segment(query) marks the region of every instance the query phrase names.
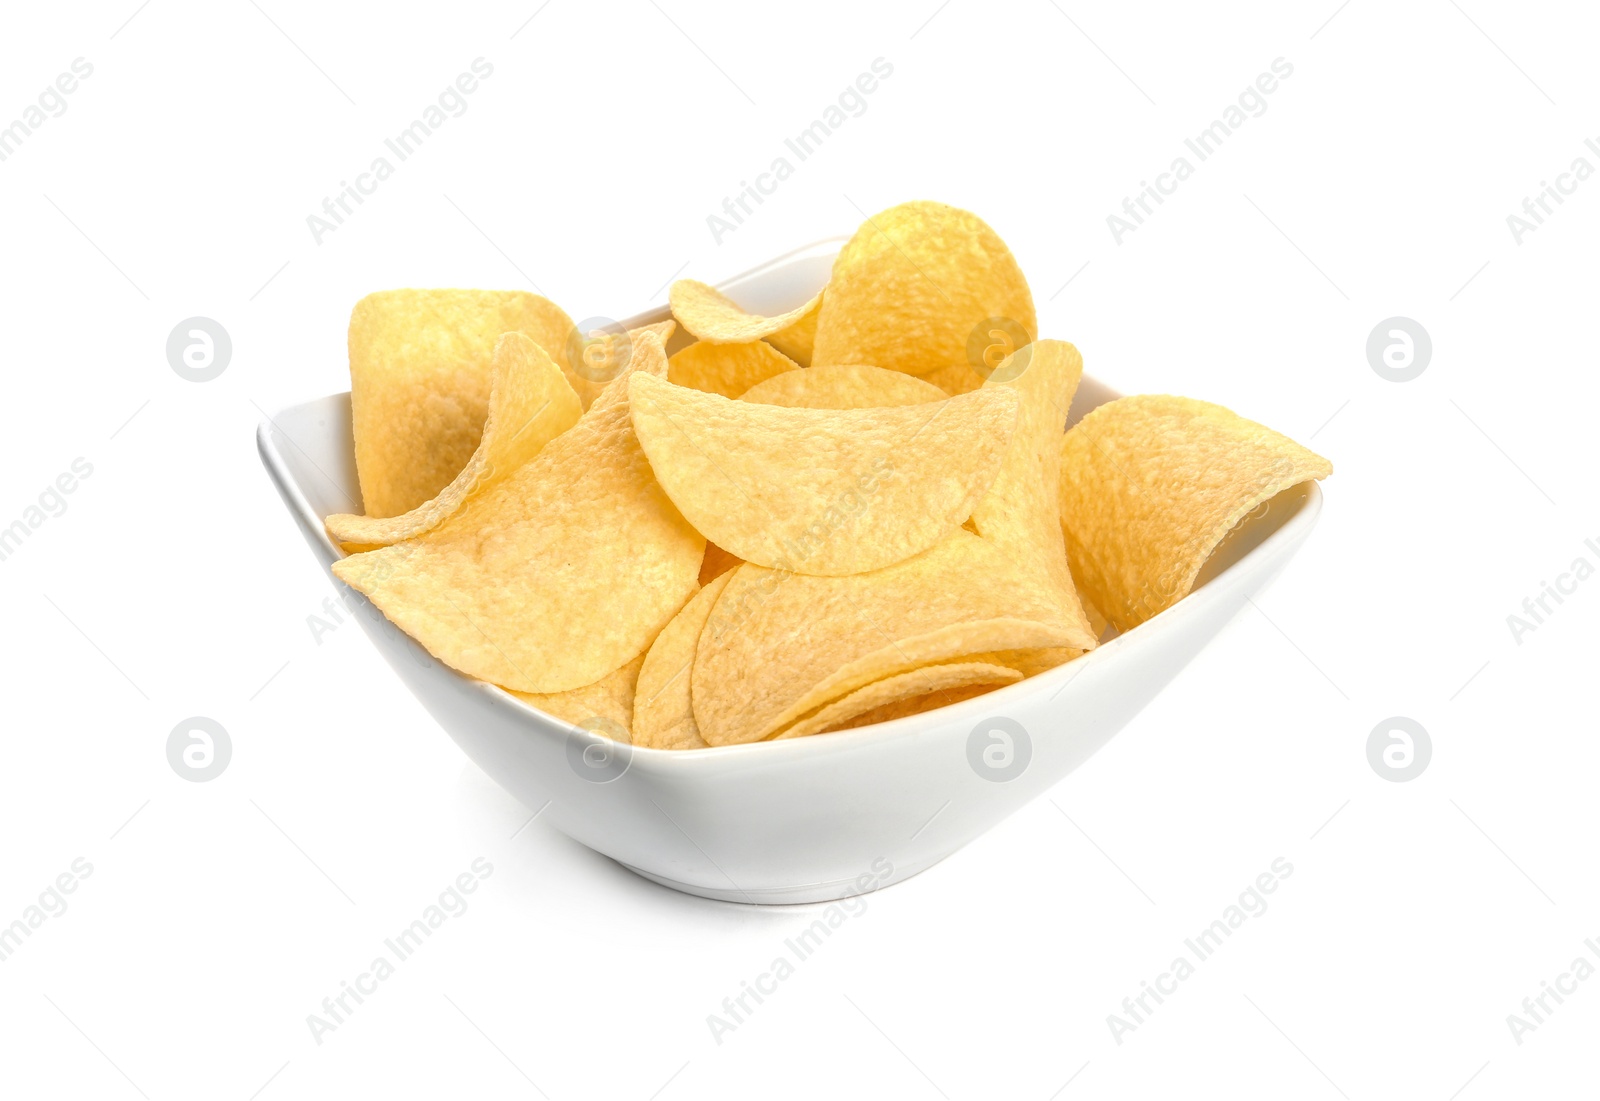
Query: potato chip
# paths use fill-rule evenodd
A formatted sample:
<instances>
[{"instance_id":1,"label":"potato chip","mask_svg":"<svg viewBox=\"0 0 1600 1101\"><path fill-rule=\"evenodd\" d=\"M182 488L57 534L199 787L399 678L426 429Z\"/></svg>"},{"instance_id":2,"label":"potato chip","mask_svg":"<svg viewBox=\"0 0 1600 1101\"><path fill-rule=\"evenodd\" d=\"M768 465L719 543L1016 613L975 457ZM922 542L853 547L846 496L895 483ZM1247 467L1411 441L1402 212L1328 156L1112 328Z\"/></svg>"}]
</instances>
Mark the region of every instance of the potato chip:
<instances>
[{"instance_id":1,"label":"potato chip","mask_svg":"<svg viewBox=\"0 0 1600 1101\"><path fill-rule=\"evenodd\" d=\"M1097 605L1080 589L1078 596L1091 629L1097 639L1103 639L1110 625L1109 621L1099 609Z\"/></svg>"},{"instance_id":2,"label":"potato chip","mask_svg":"<svg viewBox=\"0 0 1600 1101\"><path fill-rule=\"evenodd\" d=\"M837 365L810 368L778 375L751 387L743 395L744 401L794 408L834 409L860 409L911 405L945 399L948 395L936 386L900 372L870 366Z\"/></svg>"},{"instance_id":3,"label":"potato chip","mask_svg":"<svg viewBox=\"0 0 1600 1101\"><path fill-rule=\"evenodd\" d=\"M590 685L642 652L694 591L705 543L662 492L633 433L629 413L629 378L644 372L664 376L667 362L658 336L642 333L623 375L613 382L576 424L514 473L473 497L440 526L414 540L335 562L333 573L369 597L392 620L440 660L462 672L518 691L550 694Z\"/></svg>"},{"instance_id":4,"label":"potato chip","mask_svg":"<svg viewBox=\"0 0 1600 1101\"><path fill-rule=\"evenodd\" d=\"M352 423L357 470L366 516L379 518L399 516L430 501L457 477L477 449L489 409L492 356L502 334L519 331L544 348L557 365L566 369L562 348L573 323L560 308L542 297L518 291L434 290L407 289L378 292L365 297L353 308L349 329Z\"/></svg>"},{"instance_id":5,"label":"potato chip","mask_svg":"<svg viewBox=\"0 0 1600 1101\"><path fill-rule=\"evenodd\" d=\"M763 341L741 344L716 344L700 340L669 357L668 378L673 384L737 399L753 386L780 374L797 372L800 366Z\"/></svg>"},{"instance_id":6,"label":"potato chip","mask_svg":"<svg viewBox=\"0 0 1600 1101\"><path fill-rule=\"evenodd\" d=\"M782 334L816 313L823 298L823 291L795 309L769 317L749 313L715 288L698 280L684 279L673 283L669 292L669 302L673 315L686 330L700 340L718 344L745 344ZM793 336L803 343L804 329Z\"/></svg>"},{"instance_id":7,"label":"potato chip","mask_svg":"<svg viewBox=\"0 0 1600 1101\"><path fill-rule=\"evenodd\" d=\"M565 356L557 361L566 364L564 370L584 409L588 409L607 385L625 372L631 356L637 351L639 338L646 332L656 333L664 348L676 327L675 322L668 320L625 331L616 323L584 333L575 325L570 328L564 345Z\"/></svg>"},{"instance_id":8,"label":"potato chip","mask_svg":"<svg viewBox=\"0 0 1600 1101\"><path fill-rule=\"evenodd\" d=\"M774 740L797 738L831 730L857 716L936 691L982 685L992 688L1024 679L1022 672L997 665L979 662L959 662L925 666L873 683L839 699L795 723L775 736Z\"/></svg>"},{"instance_id":9,"label":"potato chip","mask_svg":"<svg viewBox=\"0 0 1600 1101\"><path fill-rule=\"evenodd\" d=\"M996 233L975 214L939 203L918 201L895 206L867 220L839 253L818 316L812 365L865 363L920 376L948 364L999 362L1010 352L1030 342L1038 328L1030 290L1012 254ZM1007 334L1002 341L990 336L995 330Z\"/></svg>"},{"instance_id":10,"label":"potato chip","mask_svg":"<svg viewBox=\"0 0 1600 1101\"><path fill-rule=\"evenodd\" d=\"M811 712L867 684L923 666L995 651L1059 647L1090 648L1095 640L1063 615L1057 595L1035 574L1019 569L996 546L958 529L926 552L881 570L841 577L815 577L747 564L737 568L718 599L697 649L692 690L694 714L702 737L712 745L763 740Z\"/></svg>"},{"instance_id":11,"label":"potato chip","mask_svg":"<svg viewBox=\"0 0 1600 1101\"><path fill-rule=\"evenodd\" d=\"M368 549L410 539L436 526L459 508L464 499L515 470L539 452L552 439L576 423L582 412L578 397L544 349L522 333L506 333L497 344L491 366L492 379L488 411L479 445L457 477L431 500L400 516L380 518L346 514L329 515L324 523L335 541Z\"/></svg>"},{"instance_id":12,"label":"potato chip","mask_svg":"<svg viewBox=\"0 0 1600 1101\"><path fill-rule=\"evenodd\" d=\"M742 563L742 560L712 543L708 542L699 575L699 583L703 586Z\"/></svg>"},{"instance_id":13,"label":"potato chip","mask_svg":"<svg viewBox=\"0 0 1600 1101\"><path fill-rule=\"evenodd\" d=\"M702 588L666 626L648 651L639 676L632 723L635 744L665 749L707 748L707 744L700 736L693 714L691 696L692 670L697 644L717 598L732 576L725 572Z\"/></svg>"},{"instance_id":14,"label":"potato chip","mask_svg":"<svg viewBox=\"0 0 1600 1101\"><path fill-rule=\"evenodd\" d=\"M943 366L916 377L933 384L952 396L970 392L980 388L984 383L986 378L967 361Z\"/></svg>"},{"instance_id":15,"label":"potato chip","mask_svg":"<svg viewBox=\"0 0 1600 1101\"><path fill-rule=\"evenodd\" d=\"M767 342L802 367L812 366L817 318L820 311L820 295L814 301L818 307L809 311L785 328L765 338Z\"/></svg>"},{"instance_id":16,"label":"potato chip","mask_svg":"<svg viewBox=\"0 0 1600 1101\"><path fill-rule=\"evenodd\" d=\"M1063 532L1074 575L1099 609L1118 630L1127 631L1174 604L1192 589L1196 576L1215 547L1249 512L1284 489L1332 474L1331 463L1292 440L1215 404L1181 397L1150 395L1117 399L1094 410L1067 432L1062 442L1063 468L1060 493Z\"/></svg>"},{"instance_id":17,"label":"potato chip","mask_svg":"<svg viewBox=\"0 0 1600 1101\"><path fill-rule=\"evenodd\" d=\"M977 684L959 688L943 689L923 695L900 700L866 711L818 733L826 733L869 726L931 711L988 693L1001 685L987 684Z\"/></svg>"},{"instance_id":18,"label":"potato chip","mask_svg":"<svg viewBox=\"0 0 1600 1101\"><path fill-rule=\"evenodd\" d=\"M1065 551L1060 508L1061 439L1072 400L1082 376L1082 357L1073 345L1053 340L1038 340L1004 361L990 376L984 387L1014 389L1021 397L1017 428L992 486L972 512L974 530L1023 567L1043 571L1059 594L1066 614L1086 632L1092 631L1076 594Z\"/></svg>"},{"instance_id":19,"label":"potato chip","mask_svg":"<svg viewBox=\"0 0 1600 1101\"><path fill-rule=\"evenodd\" d=\"M1018 395L1004 388L914 406L859 410L792 409L731 400L678 386L642 373L630 378L634 429L664 490L691 523L711 541L748 562L811 574L840 575L877 569L918 554L958 527L988 488L1012 435Z\"/></svg>"},{"instance_id":20,"label":"potato chip","mask_svg":"<svg viewBox=\"0 0 1600 1101\"><path fill-rule=\"evenodd\" d=\"M623 666L590 685L559 693L539 694L508 690L510 694L538 710L586 730L619 740L627 740L639 744L631 734L636 684L646 657L643 652Z\"/></svg>"}]
</instances>

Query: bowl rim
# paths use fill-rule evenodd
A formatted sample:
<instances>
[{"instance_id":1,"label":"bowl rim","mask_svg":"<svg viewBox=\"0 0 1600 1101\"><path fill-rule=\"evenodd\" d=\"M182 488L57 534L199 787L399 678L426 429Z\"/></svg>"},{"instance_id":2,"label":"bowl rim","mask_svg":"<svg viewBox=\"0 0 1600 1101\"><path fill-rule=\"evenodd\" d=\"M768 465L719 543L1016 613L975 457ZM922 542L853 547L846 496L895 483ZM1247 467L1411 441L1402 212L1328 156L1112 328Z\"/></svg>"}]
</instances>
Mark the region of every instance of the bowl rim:
<instances>
[{"instance_id":1,"label":"bowl rim","mask_svg":"<svg viewBox=\"0 0 1600 1101\"><path fill-rule=\"evenodd\" d=\"M917 737L935 727L982 719L1007 704L1050 689L1051 700L1082 673L1096 670L1130 649L1141 648L1156 634L1177 628L1181 621L1202 613L1201 606L1221 598L1225 582L1271 557L1276 548L1302 539L1317 522L1324 499L1317 481L1300 483L1307 493L1297 509L1251 549L1164 610L1071 661L982 694L928 711L819 736L677 750L627 744L628 767L671 770L744 767L830 752L860 751L871 745ZM317 533L325 569L346 555L331 538L281 454L277 438L299 447L277 421L304 406L351 397L348 390L281 407L257 425L257 445L264 464L292 513L296 511L305 531ZM500 686L471 677L433 657L439 671L458 680L464 689L478 693L489 706L515 717L521 726L541 736L555 735L586 744L616 745L615 740L535 708ZM836 253L849 236L819 238L715 284L719 290L736 292L741 284L830 249ZM629 329L671 318L670 305L664 303L633 315L619 324ZM1118 398L1121 394L1087 373L1079 384L1089 383ZM345 584L328 571L335 585Z\"/></svg>"}]
</instances>

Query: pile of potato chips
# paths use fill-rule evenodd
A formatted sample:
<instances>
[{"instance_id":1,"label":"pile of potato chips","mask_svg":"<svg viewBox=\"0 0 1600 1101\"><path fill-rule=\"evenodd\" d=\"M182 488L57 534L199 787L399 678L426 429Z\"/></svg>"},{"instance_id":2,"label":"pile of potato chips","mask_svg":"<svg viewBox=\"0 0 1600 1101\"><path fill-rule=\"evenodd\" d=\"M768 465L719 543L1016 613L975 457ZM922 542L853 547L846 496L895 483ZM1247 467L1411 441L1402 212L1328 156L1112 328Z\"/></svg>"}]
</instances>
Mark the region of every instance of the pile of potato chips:
<instances>
[{"instance_id":1,"label":"pile of potato chips","mask_svg":"<svg viewBox=\"0 0 1600 1101\"><path fill-rule=\"evenodd\" d=\"M1102 406L1063 432L1083 363L1073 345L1039 337L1031 291L1007 245L976 215L934 202L910 202L869 218L839 254L826 288L783 316L755 316L706 284L683 279L671 287L672 316L695 341L668 357L675 322L583 332L552 302L525 292L406 290L375 293L355 306L349 336L355 456L367 515L329 515L327 530L349 553L333 570L448 666L504 688L544 712L638 746L690 749L819 734L929 711L1075 660L1112 629L1127 631L1186 596L1210 553L1249 514L1282 490L1332 473L1328 460L1219 406L1176 396L1125 397Z\"/></svg>"}]
</instances>

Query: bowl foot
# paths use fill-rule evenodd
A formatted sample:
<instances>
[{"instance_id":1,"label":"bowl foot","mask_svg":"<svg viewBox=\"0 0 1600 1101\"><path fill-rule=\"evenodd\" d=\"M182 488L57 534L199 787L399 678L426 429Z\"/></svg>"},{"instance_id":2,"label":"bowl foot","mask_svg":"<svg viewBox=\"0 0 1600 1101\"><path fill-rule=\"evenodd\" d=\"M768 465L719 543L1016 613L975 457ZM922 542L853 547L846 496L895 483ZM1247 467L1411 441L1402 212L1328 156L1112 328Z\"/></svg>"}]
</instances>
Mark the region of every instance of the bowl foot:
<instances>
[{"instance_id":1,"label":"bowl foot","mask_svg":"<svg viewBox=\"0 0 1600 1101\"><path fill-rule=\"evenodd\" d=\"M620 861L622 867L652 882L690 895L724 902L759 905L789 905L826 902L872 893L915 876L943 859L946 853L905 868L896 868L888 879L874 882L863 891L858 885L860 877L801 885L741 889L727 885L707 885L688 883L659 875Z\"/></svg>"}]
</instances>

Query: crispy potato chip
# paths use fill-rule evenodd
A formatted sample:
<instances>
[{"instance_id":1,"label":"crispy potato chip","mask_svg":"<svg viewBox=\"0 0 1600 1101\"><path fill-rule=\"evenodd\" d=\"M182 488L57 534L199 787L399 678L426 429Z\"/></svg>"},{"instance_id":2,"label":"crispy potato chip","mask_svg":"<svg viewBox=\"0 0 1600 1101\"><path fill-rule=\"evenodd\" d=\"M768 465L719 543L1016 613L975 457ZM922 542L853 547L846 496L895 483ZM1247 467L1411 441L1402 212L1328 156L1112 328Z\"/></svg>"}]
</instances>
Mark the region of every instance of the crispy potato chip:
<instances>
[{"instance_id":1,"label":"crispy potato chip","mask_svg":"<svg viewBox=\"0 0 1600 1101\"><path fill-rule=\"evenodd\" d=\"M619 740L629 740L638 745L631 733L636 684L646 657L642 652L623 666L590 685L560 693L539 694L508 690L515 697L541 711L586 730Z\"/></svg>"},{"instance_id":2,"label":"crispy potato chip","mask_svg":"<svg viewBox=\"0 0 1600 1101\"><path fill-rule=\"evenodd\" d=\"M882 568L925 550L961 524L988 488L1010 441L1018 395L1004 388L914 406L861 410L791 409L732 400L684 388L644 374L635 374L629 382L635 431L663 488L689 521L711 541L750 563L821 575L841 575Z\"/></svg>"},{"instance_id":3,"label":"crispy potato chip","mask_svg":"<svg viewBox=\"0 0 1600 1101\"><path fill-rule=\"evenodd\" d=\"M812 364L866 363L915 375L926 374L948 363L998 363L1009 353L1030 342L1038 328L1030 290L1012 254L996 233L973 213L939 203L918 201L895 206L867 220L839 253L818 316Z\"/></svg>"},{"instance_id":4,"label":"crispy potato chip","mask_svg":"<svg viewBox=\"0 0 1600 1101\"><path fill-rule=\"evenodd\" d=\"M1096 408L1065 434L1060 492L1062 527L1073 573L1107 620L1124 632L1164 610L1189 593L1204 562L1223 538L1253 510L1285 488L1332 474L1330 462L1286 437L1215 404L1181 397L1150 395L1121 398Z\"/></svg>"},{"instance_id":5,"label":"crispy potato chip","mask_svg":"<svg viewBox=\"0 0 1600 1101\"><path fill-rule=\"evenodd\" d=\"M702 588L666 626L650 648L640 672L634 703L633 726L635 744L665 749L707 748L694 721L691 698L692 670L697 644L717 598L732 576L725 572Z\"/></svg>"},{"instance_id":6,"label":"crispy potato chip","mask_svg":"<svg viewBox=\"0 0 1600 1101\"><path fill-rule=\"evenodd\" d=\"M574 324L566 336L565 357L557 360L562 363L569 382L579 397L583 409L587 410L610 383L626 372L628 362L638 349L640 336L648 332L656 334L664 348L676 327L675 322L668 320L625 331L616 323L584 333Z\"/></svg>"},{"instance_id":7,"label":"crispy potato chip","mask_svg":"<svg viewBox=\"0 0 1600 1101\"><path fill-rule=\"evenodd\" d=\"M746 564L736 570L717 601L697 648L692 689L693 708L701 736L711 745L763 740L818 708L868 684L922 666L995 651L1062 647L1089 648L1095 640L1063 614L1057 596L1038 575L1019 569L998 548L959 528L923 554L877 571L840 577L814 577Z\"/></svg>"},{"instance_id":8,"label":"crispy potato chip","mask_svg":"<svg viewBox=\"0 0 1600 1101\"><path fill-rule=\"evenodd\" d=\"M1088 633L1091 626L1080 605L1067 560L1060 513L1061 440L1072 399L1082 376L1082 357L1073 345L1053 340L1040 340L1019 350L992 373L984 387L1014 389L1021 397L1017 428L990 491L977 505L971 518L976 531L1022 566L1043 571L1059 593L1065 613Z\"/></svg>"},{"instance_id":9,"label":"crispy potato chip","mask_svg":"<svg viewBox=\"0 0 1600 1101\"><path fill-rule=\"evenodd\" d=\"M978 683L960 687L944 688L876 707L818 732L823 733L866 726L933 710L985 694L1014 680L1009 678L1001 683ZM1047 648L1043 649L1003 651L966 655L963 663L978 663L1013 670L1023 678L1031 677L1082 655L1085 651L1074 648Z\"/></svg>"},{"instance_id":10,"label":"crispy potato chip","mask_svg":"<svg viewBox=\"0 0 1600 1101\"><path fill-rule=\"evenodd\" d=\"M1110 623L1097 606L1081 589L1078 595L1091 629L1097 639L1103 639Z\"/></svg>"},{"instance_id":11,"label":"crispy potato chip","mask_svg":"<svg viewBox=\"0 0 1600 1101\"><path fill-rule=\"evenodd\" d=\"M366 516L379 518L399 516L430 501L462 471L478 446L490 406L492 356L502 334L520 331L538 344L566 371L562 348L573 323L558 306L539 296L518 291L438 290L405 289L373 293L356 303L349 328L352 422L357 470Z\"/></svg>"},{"instance_id":12,"label":"crispy potato chip","mask_svg":"<svg viewBox=\"0 0 1600 1101\"><path fill-rule=\"evenodd\" d=\"M452 514L468 497L515 470L538 453L552 439L572 426L582 413L579 400L563 374L544 349L522 333L506 333L496 345L491 368L492 380L488 412L479 445L457 477L431 500L398 517L379 518L346 514L329 515L324 522L330 535L341 544L362 545L367 549L391 544L423 534Z\"/></svg>"},{"instance_id":13,"label":"crispy potato chip","mask_svg":"<svg viewBox=\"0 0 1600 1101\"><path fill-rule=\"evenodd\" d=\"M820 311L821 292L815 300L817 307L809 311L785 328L766 337L766 341L802 367L808 367L812 365L817 318Z\"/></svg>"},{"instance_id":14,"label":"crispy potato chip","mask_svg":"<svg viewBox=\"0 0 1600 1101\"><path fill-rule=\"evenodd\" d=\"M669 292L669 302L673 315L686 330L700 340L718 344L743 344L782 334L817 311L823 298L823 291L795 309L769 317L749 313L715 288L698 280L684 279L673 283Z\"/></svg>"},{"instance_id":15,"label":"crispy potato chip","mask_svg":"<svg viewBox=\"0 0 1600 1101\"><path fill-rule=\"evenodd\" d=\"M731 398L739 397L752 387L777 375L799 371L799 366L767 343L760 341L743 344L717 344L700 340L669 357L668 379L674 384Z\"/></svg>"},{"instance_id":16,"label":"crispy potato chip","mask_svg":"<svg viewBox=\"0 0 1600 1101\"><path fill-rule=\"evenodd\" d=\"M462 672L521 692L558 693L592 684L642 652L693 592L706 545L661 490L631 428L628 379L642 372L665 375L666 359L658 336L643 333L625 371L572 427L514 473L470 499L445 523L414 540L343 559L332 567L338 577L367 595L387 616L443 662Z\"/></svg>"},{"instance_id":17,"label":"crispy potato chip","mask_svg":"<svg viewBox=\"0 0 1600 1101\"><path fill-rule=\"evenodd\" d=\"M859 715L940 690L983 685L991 688L1021 680L1024 674L1016 670L983 662L960 662L925 666L873 683L839 699L795 723L775 736L774 740L797 738L831 730Z\"/></svg>"},{"instance_id":18,"label":"crispy potato chip","mask_svg":"<svg viewBox=\"0 0 1600 1101\"><path fill-rule=\"evenodd\" d=\"M933 384L903 373L869 366L836 365L810 368L778 375L751 387L743 395L743 400L763 404L797 408L832 409L860 409L911 405L945 399L948 395Z\"/></svg>"},{"instance_id":19,"label":"crispy potato chip","mask_svg":"<svg viewBox=\"0 0 1600 1101\"><path fill-rule=\"evenodd\" d=\"M998 651L988 653L968 655L965 660L986 662L1017 669L1026 679L1082 656L1086 652L1083 648L1066 647L1062 648L1039 648Z\"/></svg>"},{"instance_id":20,"label":"crispy potato chip","mask_svg":"<svg viewBox=\"0 0 1600 1101\"><path fill-rule=\"evenodd\" d=\"M699 575L699 584L706 585L743 562L742 560L712 543L708 542Z\"/></svg>"},{"instance_id":21,"label":"crispy potato chip","mask_svg":"<svg viewBox=\"0 0 1600 1101\"><path fill-rule=\"evenodd\" d=\"M952 396L970 392L982 387L985 380L983 375L967 362L961 362L940 367L917 377L934 385Z\"/></svg>"},{"instance_id":22,"label":"crispy potato chip","mask_svg":"<svg viewBox=\"0 0 1600 1101\"><path fill-rule=\"evenodd\" d=\"M899 700L864 712L818 733L826 733L863 727L927 712L985 694L1004 685L994 684L977 684L959 688L943 689L920 696Z\"/></svg>"}]
</instances>

